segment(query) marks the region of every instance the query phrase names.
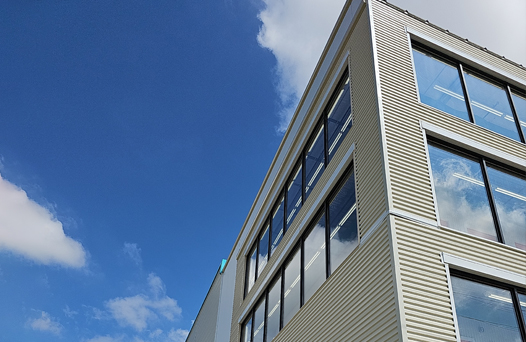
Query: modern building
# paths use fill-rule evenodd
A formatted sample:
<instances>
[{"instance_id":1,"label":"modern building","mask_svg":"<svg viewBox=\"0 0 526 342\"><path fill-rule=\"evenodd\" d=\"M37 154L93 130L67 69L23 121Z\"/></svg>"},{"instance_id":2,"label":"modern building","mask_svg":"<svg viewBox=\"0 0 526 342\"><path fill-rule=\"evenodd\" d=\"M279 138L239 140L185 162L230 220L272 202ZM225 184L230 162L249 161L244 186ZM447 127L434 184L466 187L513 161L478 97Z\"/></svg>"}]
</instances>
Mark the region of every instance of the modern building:
<instances>
[{"instance_id":1,"label":"modern building","mask_svg":"<svg viewBox=\"0 0 526 342\"><path fill-rule=\"evenodd\" d=\"M386 2L377 0L349 0L345 5L244 224L225 263L218 272L187 340L200 342L363 341L526 341L526 68L406 12Z\"/></svg>"}]
</instances>

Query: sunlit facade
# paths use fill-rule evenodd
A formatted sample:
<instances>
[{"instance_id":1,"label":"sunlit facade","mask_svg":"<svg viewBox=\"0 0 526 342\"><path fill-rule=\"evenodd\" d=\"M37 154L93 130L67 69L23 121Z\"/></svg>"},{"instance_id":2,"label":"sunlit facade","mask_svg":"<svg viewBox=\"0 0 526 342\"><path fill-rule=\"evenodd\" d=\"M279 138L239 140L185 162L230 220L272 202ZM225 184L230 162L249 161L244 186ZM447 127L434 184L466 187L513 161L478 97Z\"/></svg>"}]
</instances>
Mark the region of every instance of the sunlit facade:
<instances>
[{"instance_id":1,"label":"sunlit facade","mask_svg":"<svg viewBox=\"0 0 526 342\"><path fill-rule=\"evenodd\" d=\"M381 0L353 0L346 3L226 263L219 272L186 341L270 342L293 341L449 341L453 342L526 341L526 69Z\"/></svg>"}]
</instances>

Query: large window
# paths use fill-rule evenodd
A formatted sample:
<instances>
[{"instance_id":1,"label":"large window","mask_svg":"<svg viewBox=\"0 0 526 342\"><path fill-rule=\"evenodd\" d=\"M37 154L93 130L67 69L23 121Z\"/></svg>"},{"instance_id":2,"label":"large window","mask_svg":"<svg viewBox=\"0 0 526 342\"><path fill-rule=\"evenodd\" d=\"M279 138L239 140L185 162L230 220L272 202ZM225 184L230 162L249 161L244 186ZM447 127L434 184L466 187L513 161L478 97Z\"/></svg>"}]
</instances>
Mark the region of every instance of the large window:
<instances>
[{"instance_id":1,"label":"large window","mask_svg":"<svg viewBox=\"0 0 526 342\"><path fill-rule=\"evenodd\" d=\"M524 128L526 124L523 116L526 116L524 100L516 91L511 91L510 86L504 83L489 77L458 62L449 59L415 43L413 49L413 57L419 94L421 102L448 113L518 141L525 142Z\"/></svg>"},{"instance_id":2,"label":"large window","mask_svg":"<svg viewBox=\"0 0 526 342\"><path fill-rule=\"evenodd\" d=\"M439 224L451 228L491 240L501 242L519 249L526 250L526 179L518 172L514 172L483 158L472 156L462 151L454 150L435 142L429 145L429 154L438 210Z\"/></svg>"},{"instance_id":3,"label":"large window","mask_svg":"<svg viewBox=\"0 0 526 342\"><path fill-rule=\"evenodd\" d=\"M242 341L269 342L276 336L283 326L287 324L301 307L311 298L329 276L358 245L358 235L356 209L356 199L354 183L354 174L351 166L324 203L315 217L300 238L300 240L287 257L284 264L277 272L274 279L263 293L259 302L250 312L242 328L244 332L252 328L250 339L245 338L249 335L244 334ZM265 321L261 319L263 303L267 303L267 311ZM258 335L259 331L265 327L267 332L263 335Z\"/></svg>"},{"instance_id":4,"label":"large window","mask_svg":"<svg viewBox=\"0 0 526 342\"><path fill-rule=\"evenodd\" d=\"M457 276L454 272L451 281L460 338L464 342L483 342L506 341L514 342L526 341L526 336L524 316L526 309L525 295L517 291L525 290L487 281L476 277L476 281L468 275L460 273Z\"/></svg>"}]
</instances>

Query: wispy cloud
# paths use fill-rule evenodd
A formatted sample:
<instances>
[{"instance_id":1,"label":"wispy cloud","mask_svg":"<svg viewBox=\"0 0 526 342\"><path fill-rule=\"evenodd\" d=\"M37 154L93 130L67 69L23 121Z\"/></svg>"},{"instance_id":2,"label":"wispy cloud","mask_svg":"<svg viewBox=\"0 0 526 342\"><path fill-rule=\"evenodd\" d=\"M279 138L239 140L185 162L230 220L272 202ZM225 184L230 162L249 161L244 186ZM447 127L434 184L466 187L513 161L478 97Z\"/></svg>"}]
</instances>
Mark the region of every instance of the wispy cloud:
<instances>
[{"instance_id":1,"label":"wispy cloud","mask_svg":"<svg viewBox=\"0 0 526 342\"><path fill-rule=\"evenodd\" d=\"M65 316L71 319L75 317L74 316L78 314L78 312L70 309L68 305L66 305L66 306L63 310Z\"/></svg>"},{"instance_id":2,"label":"wispy cloud","mask_svg":"<svg viewBox=\"0 0 526 342\"><path fill-rule=\"evenodd\" d=\"M277 60L276 73L277 79L277 90L280 96L282 109L279 114L280 122L277 128L278 132L284 132L287 128L298 102L304 90L345 2L345 0L263 0L266 8L259 13L258 17L262 23L257 39L261 46L270 50L275 56Z\"/></svg>"},{"instance_id":3,"label":"wispy cloud","mask_svg":"<svg viewBox=\"0 0 526 342\"><path fill-rule=\"evenodd\" d=\"M160 278L153 273L148 276L148 281L149 289L148 293L144 293L129 297L119 297L108 301L104 304L111 315L121 326L130 327L140 332L144 330L148 327L149 322L157 320L160 316L169 321L173 321L181 316L182 310L178 305L176 300L167 296L164 284Z\"/></svg>"},{"instance_id":4,"label":"wispy cloud","mask_svg":"<svg viewBox=\"0 0 526 342\"><path fill-rule=\"evenodd\" d=\"M168 337L169 341L180 342L185 342L189 332L188 330L178 329L176 330L172 328L170 332L168 333Z\"/></svg>"},{"instance_id":5,"label":"wispy cloud","mask_svg":"<svg viewBox=\"0 0 526 342\"><path fill-rule=\"evenodd\" d=\"M141 250L136 243L131 243L125 242L122 250L124 254L132 260L136 265L140 266L142 263Z\"/></svg>"},{"instance_id":6,"label":"wispy cloud","mask_svg":"<svg viewBox=\"0 0 526 342\"><path fill-rule=\"evenodd\" d=\"M61 333L63 328L61 324L57 320L53 318L45 311L41 311L41 317L37 318L30 319L26 322L28 326L34 330L46 332L59 336Z\"/></svg>"},{"instance_id":7,"label":"wispy cloud","mask_svg":"<svg viewBox=\"0 0 526 342\"><path fill-rule=\"evenodd\" d=\"M80 268L86 265L86 252L80 243L65 235L62 223L56 219L50 211L29 198L24 191L0 176L0 250L8 251L44 265L57 264L65 267Z\"/></svg>"},{"instance_id":8,"label":"wispy cloud","mask_svg":"<svg viewBox=\"0 0 526 342\"><path fill-rule=\"evenodd\" d=\"M108 335L104 336L96 336L90 339L86 340L83 341L85 342L122 342L124 338L124 336L112 337Z\"/></svg>"}]
</instances>

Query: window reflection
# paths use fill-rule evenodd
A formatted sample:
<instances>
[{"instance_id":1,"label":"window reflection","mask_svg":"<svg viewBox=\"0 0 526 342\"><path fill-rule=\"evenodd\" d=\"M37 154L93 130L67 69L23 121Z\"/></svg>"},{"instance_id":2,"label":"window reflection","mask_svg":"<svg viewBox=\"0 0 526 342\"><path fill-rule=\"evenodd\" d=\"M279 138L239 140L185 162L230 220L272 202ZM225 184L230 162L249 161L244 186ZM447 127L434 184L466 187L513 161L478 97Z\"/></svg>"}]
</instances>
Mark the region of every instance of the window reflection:
<instances>
[{"instance_id":1,"label":"window reflection","mask_svg":"<svg viewBox=\"0 0 526 342\"><path fill-rule=\"evenodd\" d=\"M245 342L252 342L252 318L250 318L244 325L242 332L242 341Z\"/></svg>"},{"instance_id":2,"label":"window reflection","mask_svg":"<svg viewBox=\"0 0 526 342\"><path fill-rule=\"evenodd\" d=\"M325 259L325 215L322 215L317 224L312 229L304 241L304 246L303 250L304 256L304 301L305 303L326 279L326 271L325 267L326 263Z\"/></svg>"},{"instance_id":3,"label":"window reflection","mask_svg":"<svg viewBox=\"0 0 526 342\"><path fill-rule=\"evenodd\" d=\"M273 214L272 220L272 224L271 251L271 256L274 251L276 247L277 247L283 236L284 214L284 201L283 196L279 201L279 205L275 210Z\"/></svg>"},{"instance_id":4,"label":"window reflection","mask_svg":"<svg viewBox=\"0 0 526 342\"><path fill-rule=\"evenodd\" d=\"M434 146L430 144L429 151L433 179L436 195L440 225L452 228L491 240L497 241L496 231L489 204L481 169L480 163L474 161Z\"/></svg>"},{"instance_id":5,"label":"window reflection","mask_svg":"<svg viewBox=\"0 0 526 342\"><path fill-rule=\"evenodd\" d=\"M327 115L328 139L328 149L329 163L352 125L351 118L351 104L350 99L349 78L347 78L346 82L341 90L339 90L337 97Z\"/></svg>"},{"instance_id":6,"label":"window reflection","mask_svg":"<svg viewBox=\"0 0 526 342\"><path fill-rule=\"evenodd\" d=\"M461 82L457 68L445 63L417 50L413 50L413 56L419 93L421 102L448 113L468 121L470 120L464 98Z\"/></svg>"},{"instance_id":7,"label":"window reflection","mask_svg":"<svg viewBox=\"0 0 526 342\"><path fill-rule=\"evenodd\" d=\"M251 255L249 260L248 273L248 284L247 294L255 283L256 273L256 265L257 251L254 245L253 251L249 254Z\"/></svg>"},{"instance_id":8,"label":"window reflection","mask_svg":"<svg viewBox=\"0 0 526 342\"><path fill-rule=\"evenodd\" d=\"M526 295L522 294L520 294L518 295L519 299L519 304L522 312L522 316L525 324L526 324Z\"/></svg>"},{"instance_id":9,"label":"window reflection","mask_svg":"<svg viewBox=\"0 0 526 342\"><path fill-rule=\"evenodd\" d=\"M516 140L520 140L513 115L507 95L504 89L479 78L468 73L464 73L472 110L476 124Z\"/></svg>"},{"instance_id":10,"label":"window reflection","mask_svg":"<svg viewBox=\"0 0 526 342\"><path fill-rule=\"evenodd\" d=\"M274 284L270 288L268 295L268 304L267 327L267 337L266 341L270 342L278 334L280 327L279 328L280 321L280 308L281 300L280 302L281 290L281 278L278 278Z\"/></svg>"},{"instance_id":11,"label":"window reflection","mask_svg":"<svg viewBox=\"0 0 526 342\"><path fill-rule=\"evenodd\" d=\"M285 268L284 274L283 317L283 325L285 326L299 309L300 307L300 255L299 251L296 251L293 257L290 261Z\"/></svg>"},{"instance_id":12,"label":"window reflection","mask_svg":"<svg viewBox=\"0 0 526 342\"><path fill-rule=\"evenodd\" d=\"M492 193L495 200L497 212L505 243L514 247L526 250L526 180L517 177L505 172L500 171L493 167L488 167L487 170L489 181L491 185Z\"/></svg>"},{"instance_id":13,"label":"window reflection","mask_svg":"<svg viewBox=\"0 0 526 342\"><path fill-rule=\"evenodd\" d=\"M336 269L358 244L357 216L356 211L356 200L354 180L354 173L351 174L342 187L334 199L330 203L329 209L330 227L330 263L331 273Z\"/></svg>"},{"instance_id":14,"label":"window reflection","mask_svg":"<svg viewBox=\"0 0 526 342\"><path fill-rule=\"evenodd\" d=\"M264 335L265 315L265 299L262 299L256 308L254 315L254 325L253 342L263 342Z\"/></svg>"},{"instance_id":15,"label":"window reflection","mask_svg":"<svg viewBox=\"0 0 526 342\"><path fill-rule=\"evenodd\" d=\"M315 137L306 153L305 160L306 179L305 190L305 198L307 198L310 193L312 189L316 184L324 170L324 129L323 124L319 129Z\"/></svg>"},{"instance_id":16,"label":"window reflection","mask_svg":"<svg viewBox=\"0 0 526 342\"><path fill-rule=\"evenodd\" d=\"M456 277L452 277L451 279L456 312L461 340L482 342L505 341L521 341L521 339L518 323L512 303L512 299L510 291L460 278Z\"/></svg>"},{"instance_id":17,"label":"window reflection","mask_svg":"<svg viewBox=\"0 0 526 342\"><path fill-rule=\"evenodd\" d=\"M287 187L287 222L286 220L287 229L292 223L295 217L301 208L302 204L302 169L301 164L296 170L292 179Z\"/></svg>"},{"instance_id":18,"label":"window reflection","mask_svg":"<svg viewBox=\"0 0 526 342\"><path fill-rule=\"evenodd\" d=\"M269 229L268 225L267 225L261 238L259 242L259 247L258 268L258 276L259 276L266 265L268 261L268 255L269 233Z\"/></svg>"},{"instance_id":19,"label":"window reflection","mask_svg":"<svg viewBox=\"0 0 526 342\"><path fill-rule=\"evenodd\" d=\"M526 99L513 93L512 97L515 108L520 124L524 136L526 136Z\"/></svg>"}]
</instances>

